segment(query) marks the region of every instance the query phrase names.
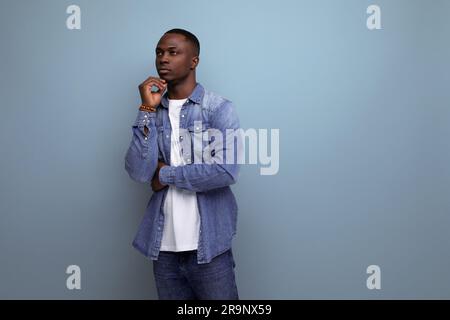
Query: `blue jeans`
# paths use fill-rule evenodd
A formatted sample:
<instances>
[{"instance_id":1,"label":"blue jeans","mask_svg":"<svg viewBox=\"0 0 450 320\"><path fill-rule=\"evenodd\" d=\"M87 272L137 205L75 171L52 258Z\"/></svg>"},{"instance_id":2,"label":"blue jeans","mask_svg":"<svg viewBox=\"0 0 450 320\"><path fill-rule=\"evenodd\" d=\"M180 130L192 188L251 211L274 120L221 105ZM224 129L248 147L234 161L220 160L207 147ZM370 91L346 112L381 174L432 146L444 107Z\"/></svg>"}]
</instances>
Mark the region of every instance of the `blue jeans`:
<instances>
[{"instance_id":1,"label":"blue jeans","mask_svg":"<svg viewBox=\"0 0 450 320\"><path fill-rule=\"evenodd\" d=\"M202 264L197 264L197 250L178 252L160 251L158 259L153 261L153 271L159 299L164 300L239 300L234 271L235 264L231 248L225 252L213 258L210 263Z\"/></svg>"}]
</instances>

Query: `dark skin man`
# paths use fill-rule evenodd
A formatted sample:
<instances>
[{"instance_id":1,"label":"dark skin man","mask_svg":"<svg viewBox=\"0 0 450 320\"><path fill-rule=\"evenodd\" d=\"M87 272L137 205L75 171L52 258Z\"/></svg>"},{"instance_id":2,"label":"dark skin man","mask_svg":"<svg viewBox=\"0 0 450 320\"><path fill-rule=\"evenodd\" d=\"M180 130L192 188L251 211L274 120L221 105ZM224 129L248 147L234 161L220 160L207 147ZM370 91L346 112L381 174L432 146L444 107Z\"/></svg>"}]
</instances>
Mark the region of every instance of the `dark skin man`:
<instances>
[{"instance_id":1,"label":"dark skin man","mask_svg":"<svg viewBox=\"0 0 450 320\"><path fill-rule=\"evenodd\" d=\"M190 96L196 86L196 78L195 69L199 62L199 56L195 54L195 51L191 43L187 41L183 35L172 33L167 33L162 36L158 43L155 51L156 55L155 64L159 77L150 77L138 86L142 102L142 104L150 107L155 108L159 105L165 89L167 89L169 99L184 99ZM151 183L153 192L161 190L167 186L161 183L159 179L159 170L168 164L159 161L156 171ZM158 89L155 93L150 90L154 87ZM148 134L148 129L144 126L145 134Z\"/></svg>"}]
</instances>

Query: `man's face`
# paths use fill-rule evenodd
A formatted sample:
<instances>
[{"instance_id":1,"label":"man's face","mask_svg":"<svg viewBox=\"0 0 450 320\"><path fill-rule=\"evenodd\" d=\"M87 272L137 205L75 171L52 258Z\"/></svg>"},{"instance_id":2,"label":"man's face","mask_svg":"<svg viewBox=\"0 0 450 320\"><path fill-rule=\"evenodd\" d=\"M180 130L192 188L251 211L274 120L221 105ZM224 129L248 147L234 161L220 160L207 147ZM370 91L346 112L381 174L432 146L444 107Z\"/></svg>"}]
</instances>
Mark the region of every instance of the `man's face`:
<instances>
[{"instance_id":1,"label":"man's face","mask_svg":"<svg viewBox=\"0 0 450 320\"><path fill-rule=\"evenodd\" d=\"M188 76L190 72L194 69L198 63L198 57L194 55L193 48L183 35L169 33L162 36L157 45L156 50L156 58L155 62L156 68L161 79L163 79L169 82L171 81L183 79Z\"/></svg>"}]
</instances>

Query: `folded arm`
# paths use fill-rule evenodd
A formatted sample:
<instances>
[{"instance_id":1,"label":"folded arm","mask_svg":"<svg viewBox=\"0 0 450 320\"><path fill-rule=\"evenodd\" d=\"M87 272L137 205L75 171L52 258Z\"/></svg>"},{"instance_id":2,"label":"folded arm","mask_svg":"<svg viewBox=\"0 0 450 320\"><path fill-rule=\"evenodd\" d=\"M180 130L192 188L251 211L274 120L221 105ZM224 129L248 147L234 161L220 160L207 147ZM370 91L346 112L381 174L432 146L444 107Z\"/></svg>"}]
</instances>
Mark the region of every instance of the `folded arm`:
<instances>
[{"instance_id":1,"label":"folded arm","mask_svg":"<svg viewBox=\"0 0 450 320\"><path fill-rule=\"evenodd\" d=\"M202 192L234 184L237 180L239 173L240 167L237 160L238 149L240 145L239 141L235 140L233 132L239 128L239 120L233 105L230 101L226 100L214 112L210 121L211 127L220 131L224 139L223 143L219 143L219 148L214 148L215 154L208 163L196 163L179 166L163 166L159 171L159 179L162 184L167 185L173 185L180 188L198 192ZM234 158L227 161L227 156Z\"/></svg>"}]
</instances>

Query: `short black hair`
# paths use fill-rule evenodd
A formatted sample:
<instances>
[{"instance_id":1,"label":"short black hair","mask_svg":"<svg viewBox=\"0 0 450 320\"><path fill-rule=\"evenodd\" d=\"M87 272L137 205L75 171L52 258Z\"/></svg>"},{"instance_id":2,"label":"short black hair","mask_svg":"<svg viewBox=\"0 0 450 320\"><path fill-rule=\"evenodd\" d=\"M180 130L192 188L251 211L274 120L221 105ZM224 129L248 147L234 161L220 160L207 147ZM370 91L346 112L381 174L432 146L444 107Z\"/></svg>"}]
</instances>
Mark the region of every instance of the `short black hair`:
<instances>
[{"instance_id":1,"label":"short black hair","mask_svg":"<svg viewBox=\"0 0 450 320\"><path fill-rule=\"evenodd\" d=\"M194 54L198 56L199 56L200 52L200 45L199 41L195 35L188 31L183 29L177 28L165 32L165 34L170 33L180 34L185 36L188 41L190 42L194 49Z\"/></svg>"}]
</instances>

